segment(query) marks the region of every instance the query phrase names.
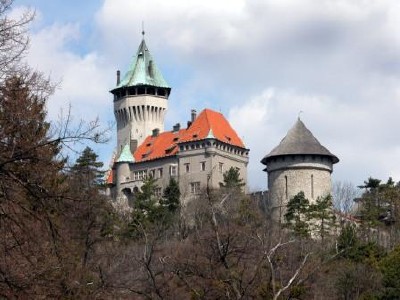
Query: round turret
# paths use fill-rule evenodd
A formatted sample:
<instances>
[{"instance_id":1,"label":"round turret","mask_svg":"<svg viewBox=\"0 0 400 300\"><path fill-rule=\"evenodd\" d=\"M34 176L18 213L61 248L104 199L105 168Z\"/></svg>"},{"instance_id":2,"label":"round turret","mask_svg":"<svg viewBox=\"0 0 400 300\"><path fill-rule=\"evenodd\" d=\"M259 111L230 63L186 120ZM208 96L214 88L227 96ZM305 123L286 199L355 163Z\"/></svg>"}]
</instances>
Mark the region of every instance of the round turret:
<instances>
[{"instance_id":1,"label":"round turret","mask_svg":"<svg viewBox=\"0 0 400 300\"><path fill-rule=\"evenodd\" d=\"M268 173L268 184L269 196L272 212L275 218L282 219L285 206L290 199L301 191L303 191L307 199L312 203L319 197L323 197L331 193L331 174L333 170L333 164L339 162L339 159L323 146L319 142L307 128L299 118L291 129L278 145L260 161L267 167L263 170Z\"/></svg>"}]
</instances>

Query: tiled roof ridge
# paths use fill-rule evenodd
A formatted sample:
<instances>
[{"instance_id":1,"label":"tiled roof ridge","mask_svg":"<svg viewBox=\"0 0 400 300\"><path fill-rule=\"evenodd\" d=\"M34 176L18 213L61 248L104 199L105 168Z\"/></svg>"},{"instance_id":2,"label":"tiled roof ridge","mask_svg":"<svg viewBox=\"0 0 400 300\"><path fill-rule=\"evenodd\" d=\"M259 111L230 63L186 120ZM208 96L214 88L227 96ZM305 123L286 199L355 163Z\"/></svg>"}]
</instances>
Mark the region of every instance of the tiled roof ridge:
<instances>
[{"instance_id":1,"label":"tiled roof ridge","mask_svg":"<svg viewBox=\"0 0 400 300\"><path fill-rule=\"evenodd\" d=\"M172 147L184 143L205 140L209 138L213 138L219 141L235 147L245 148L244 144L230 124L228 120L224 117L222 113L206 108L198 114L198 116L188 128L181 129L177 132L172 130L170 131L164 131L155 137L151 135L147 136L141 145L135 151L134 155L136 162L148 161L174 155L179 152L179 147ZM152 154L143 156L150 147L154 150ZM213 126L215 122L220 122L220 125L216 127ZM225 140L224 136L228 136L231 140ZM210 130L213 134L213 137L209 137ZM174 141L178 136L179 140ZM147 146L150 142L152 146Z\"/></svg>"}]
</instances>

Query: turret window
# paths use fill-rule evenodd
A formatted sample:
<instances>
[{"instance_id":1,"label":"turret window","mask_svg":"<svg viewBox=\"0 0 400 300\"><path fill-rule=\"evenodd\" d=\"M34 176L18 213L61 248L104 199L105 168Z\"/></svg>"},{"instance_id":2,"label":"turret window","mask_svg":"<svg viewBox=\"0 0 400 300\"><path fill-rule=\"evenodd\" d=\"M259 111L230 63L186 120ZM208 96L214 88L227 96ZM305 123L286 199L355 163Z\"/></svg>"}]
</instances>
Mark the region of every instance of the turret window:
<instances>
[{"instance_id":1,"label":"turret window","mask_svg":"<svg viewBox=\"0 0 400 300\"><path fill-rule=\"evenodd\" d=\"M288 179L286 175L285 177L285 197L287 201L288 199Z\"/></svg>"},{"instance_id":2,"label":"turret window","mask_svg":"<svg viewBox=\"0 0 400 300\"><path fill-rule=\"evenodd\" d=\"M311 177L311 198L314 199L314 178L312 174Z\"/></svg>"}]
</instances>

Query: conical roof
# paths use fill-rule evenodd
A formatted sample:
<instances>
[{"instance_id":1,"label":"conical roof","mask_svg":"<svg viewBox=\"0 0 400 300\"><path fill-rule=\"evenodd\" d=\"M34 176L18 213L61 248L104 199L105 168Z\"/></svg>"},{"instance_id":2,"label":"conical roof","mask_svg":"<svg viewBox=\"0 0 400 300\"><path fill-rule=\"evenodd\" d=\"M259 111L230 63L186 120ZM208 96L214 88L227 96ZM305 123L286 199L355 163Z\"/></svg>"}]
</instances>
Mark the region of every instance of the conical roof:
<instances>
[{"instance_id":1,"label":"conical roof","mask_svg":"<svg viewBox=\"0 0 400 300\"><path fill-rule=\"evenodd\" d=\"M117 161L119 164L119 162L123 162L134 163L135 161L129 146L127 143L123 148L119 157Z\"/></svg>"},{"instance_id":2,"label":"conical roof","mask_svg":"<svg viewBox=\"0 0 400 300\"><path fill-rule=\"evenodd\" d=\"M139 46L136 54L134 57L129 69L115 89L118 89L124 87L128 87L145 85L166 88L170 88L168 84L165 80L157 66L146 44L144 38Z\"/></svg>"},{"instance_id":3,"label":"conical roof","mask_svg":"<svg viewBox=\"0 0 400 300\"><path fill-rule=\"evenodd\" d=\"M279 145L275 148L260 161L266 165L268 160L273 157L289 155L318 155L331 157L333 163L339 162L339 159L334 155L318 141L300 119L298 119L294 126L289 130L287 134L282 140Z\"/></svg>"}]
</instances>

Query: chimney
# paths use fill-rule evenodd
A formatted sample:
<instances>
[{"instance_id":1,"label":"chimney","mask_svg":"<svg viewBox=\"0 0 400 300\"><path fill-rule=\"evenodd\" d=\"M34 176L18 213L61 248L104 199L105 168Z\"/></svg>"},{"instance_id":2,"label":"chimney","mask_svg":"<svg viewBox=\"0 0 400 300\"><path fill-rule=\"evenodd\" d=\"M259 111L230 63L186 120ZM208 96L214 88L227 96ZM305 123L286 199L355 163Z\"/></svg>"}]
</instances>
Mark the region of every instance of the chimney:
<instances>
[{"instance_id":1,"label":"chimney","mask_svg":"<svg viewBox=\"0 0 400 300\"><path fill-rule=\"evenodd\" d=\"M152 137L157 137L159 135L160 129L158 128L156 128L152 130Z\"/></svg>"},{"instance_id":2,"label":"chimney","mask_svg":"<svg viewBox=\"0 0 400 300\"><path fill-rule=\"evenodd\" d=\"M117 70L117 87L120 83L120 70Z\"/></svg>"},{"instance_id":3,"label":"chimney","mask_svg":"<svg viewBox=\"0 0 400 300\"><path fill-rule=\"evenodd\" d=\"M174 125L173 128L173 132L178 132L180 129L180 123L178 123Z\"/></svg>"},{"instance_id":4,"label":"chimney","mask_svg":"<svg viewBox=\"0 0 400 300\"><path fill-rule=\"evenodd\" d=\"M191 122L192 124L195 120L197 116L196 110L194 109L192 109L191 112Z\"/></svg>"}]
</instances>

